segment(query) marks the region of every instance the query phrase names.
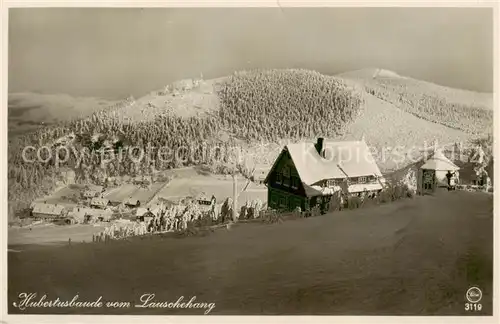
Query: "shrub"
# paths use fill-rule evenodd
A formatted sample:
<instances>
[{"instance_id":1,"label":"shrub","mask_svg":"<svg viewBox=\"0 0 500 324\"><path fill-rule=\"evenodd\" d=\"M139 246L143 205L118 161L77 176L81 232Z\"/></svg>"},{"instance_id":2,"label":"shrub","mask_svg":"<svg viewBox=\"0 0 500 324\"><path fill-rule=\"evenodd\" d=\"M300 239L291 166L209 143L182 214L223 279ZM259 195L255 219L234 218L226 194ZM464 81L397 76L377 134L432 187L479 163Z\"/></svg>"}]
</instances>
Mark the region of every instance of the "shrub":
<instances>
[{"instance_id":1,"label":"shrub","mask_svg":"<svg viewBox=\"0 0 500 324\"><path fill-rule=\"evenodd\" d=\"M319 216L321 215L321 211L319 206L314 206L311 210L311 216Z\"/></svg>"},{"instance_id":2,"label":"shrub","mask_svg":"<svg viewBox=\"0 0 500 324\"><path fill-rule=\"evenodd\" d=\"M414 190L408 189L406 193L408 199L409 198L414 198L416 194L416 192Z\"/></svg>"},{"instance_id":3,"label":"shrub","mask_svg":"<svg viewBox=\"0 0 500 324\"><path fill-rule=\"evenodd\" d=\"M265 211L262 218L262 222L270 224L283 222L283 219L280 212L275 210L268 210L266 211Z\"/></svg>"},{"instance_id":4,"label":"shrub","mask_svg":"<svg viewBox=\"0 0 500 324\"><path fill-rule=\"evenodd\" d=\"M336 194L331 196L328 206L328 212L333 212L341 210L341 201L341 196Z\"/></svg>"},{"instance_id":5,"label":"shrub","mask_svg":"<svg viewBox=\"0 0 500 324\"><path fill-rule=\"evenodd\" d=\"M214 225L216 225L216 223L211 217L208 213L206 214L205 214L201 217L191 222L195 227L206 227Z\"/></svg>"},{"instance_id":6,"label":"shrub","mask_svg":"<svg viewBox=\"0 0 500 324\"><path fill-rule=\"evenodd\" d=\"M362 206L362 202L360 198L357 196L349 196L347 200L347 208L350 209L356 209Z\"/></svg>"},{"instance_id":7,"label":"shrub","mask_svg":"<svg viewBox=\"0 0 500 324\"><path fill-rule=\"evenodd\" d=\"M175 231L176 237L180 237L179 238L183 237L202 236L206 236L213 232L214 230L210 228L204 227L205 228L197 227L194 223L190 222L188 225L186 229L181 230L177 230Z\"/></svg>"},{"instance_id":8,"label":"shrub","mask_svg":"<svg viewBox=\"0 0 500 324\"><path fill-rule=\"evenodd\" d=\"M401 183L396 183L394 184L390 184L380 192L376 198L377 201L381 203L385 203L398 200L404 198L413 198L415 195L415 191L409 188L407 184Z\"/></svg>"},{"instance_id":9,"label":"shrub","mask_svg":"<svg viewBox=\"0 0 500 324\"><path fill-rule=\"evenodd\" d=\"M392 201L398 200L402 198L405 194L405 189L403 186L397 185L396 186L392 186L389 190L392 189L392 198L391 196ZM406 188L406 185L405 186Z\"/></svg>"}]
</instances>

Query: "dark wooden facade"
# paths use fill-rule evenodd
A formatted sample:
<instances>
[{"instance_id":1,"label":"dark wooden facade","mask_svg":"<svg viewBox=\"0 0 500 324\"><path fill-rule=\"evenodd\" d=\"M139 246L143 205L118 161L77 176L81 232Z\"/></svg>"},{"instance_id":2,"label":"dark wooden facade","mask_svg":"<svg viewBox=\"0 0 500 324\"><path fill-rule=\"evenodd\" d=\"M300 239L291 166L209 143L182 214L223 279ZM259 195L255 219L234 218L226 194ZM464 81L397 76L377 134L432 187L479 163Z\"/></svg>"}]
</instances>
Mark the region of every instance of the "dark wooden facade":
<instances>
[{"instance_id":1,"label":"dark wooden facade","mask_svg":"<svg viewBox=\"0 0 500 324\"><path fill-rule=\"evenodd\" d=\"M276 162L267 179L268 195L268 206L274 209L287 210L292 210L299 206L303 210L308 209L308 203L305 190L291 157L287 150L283 150Z\"/></svg>"}]
</instances>

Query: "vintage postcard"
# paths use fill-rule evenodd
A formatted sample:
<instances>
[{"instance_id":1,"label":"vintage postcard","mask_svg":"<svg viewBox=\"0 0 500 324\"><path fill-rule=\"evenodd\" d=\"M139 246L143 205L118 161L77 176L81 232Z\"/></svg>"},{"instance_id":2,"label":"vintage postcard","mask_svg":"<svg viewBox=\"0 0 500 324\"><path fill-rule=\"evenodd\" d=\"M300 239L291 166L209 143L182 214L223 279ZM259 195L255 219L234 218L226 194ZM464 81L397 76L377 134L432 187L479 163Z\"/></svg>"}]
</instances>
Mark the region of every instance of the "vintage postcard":
<instances>
[{"instance_id":1,"label":"vintage postcard","mask_svg":"<svg viewBox=\"0 0 500 324\"><path fill-rule=\"evenodd\" d=\"M313 5L281 2L262 4L211 4L127 3L74 5L5 3L2 14L4 54L3 87L6 163L4 218L2 321L8 323L45 321L63 323L75 322L73 315L117 315L110 317L79 316L77 322L126 322L133 319L144 322L175 321L223 315L308 315L349 316L351 321L403 322L407 316L420 316L425 323L453 315L453 323L472 316L478 322L492 323L498 320L498 280L494 275L494 123L496 2L466 3L367 5L326 3ZM312 317L306 321L336 321L342 318Z\"/></svg>"}]
</instances>

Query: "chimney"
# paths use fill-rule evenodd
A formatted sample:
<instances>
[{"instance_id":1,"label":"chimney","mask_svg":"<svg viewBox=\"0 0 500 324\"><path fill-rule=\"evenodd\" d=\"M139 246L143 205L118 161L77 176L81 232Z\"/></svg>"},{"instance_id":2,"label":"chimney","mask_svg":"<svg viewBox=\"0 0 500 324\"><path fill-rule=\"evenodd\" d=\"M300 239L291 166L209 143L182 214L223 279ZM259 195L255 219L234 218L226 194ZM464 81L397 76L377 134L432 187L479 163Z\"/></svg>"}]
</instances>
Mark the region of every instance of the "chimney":
<instances>
[{"instance_id":1,"label":"chimney","mask_svg":"<svg viewBox=\"0 0 500 324\"><path fill-rule=\"evenodd\" d=\"M321 157L324 157L324 138L320 137L317 140L317 144L316 142L315 147L318 153Z\"/></svg>"}]
</instances>

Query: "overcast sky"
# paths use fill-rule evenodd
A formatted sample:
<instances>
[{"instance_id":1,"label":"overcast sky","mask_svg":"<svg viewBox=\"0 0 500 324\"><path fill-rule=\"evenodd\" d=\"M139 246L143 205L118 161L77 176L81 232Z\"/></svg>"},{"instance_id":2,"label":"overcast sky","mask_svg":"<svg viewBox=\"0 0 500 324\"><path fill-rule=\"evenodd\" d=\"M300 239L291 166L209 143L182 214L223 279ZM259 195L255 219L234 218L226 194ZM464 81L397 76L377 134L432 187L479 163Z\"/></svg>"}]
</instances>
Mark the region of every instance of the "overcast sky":
<instances>
[{"instance_id":1,"label":"overcast sky","mask_svg":"<svg viewBox=\"0 0 500 324\"><path fill-rule=\"evenodd\" d=\"M455 87L491 92L493 82L493 11L487 8L371 8L265 9L107 9L9 9L9 92L31 91L112 98L120 98L129 95L140 96L179 78L199 76L201 71L205 78L219 77L240 69L262 67L301 67L314 69L327 74L368 67L378 67L393 70L400 74Z\"/></svg>"}]
</instances>

